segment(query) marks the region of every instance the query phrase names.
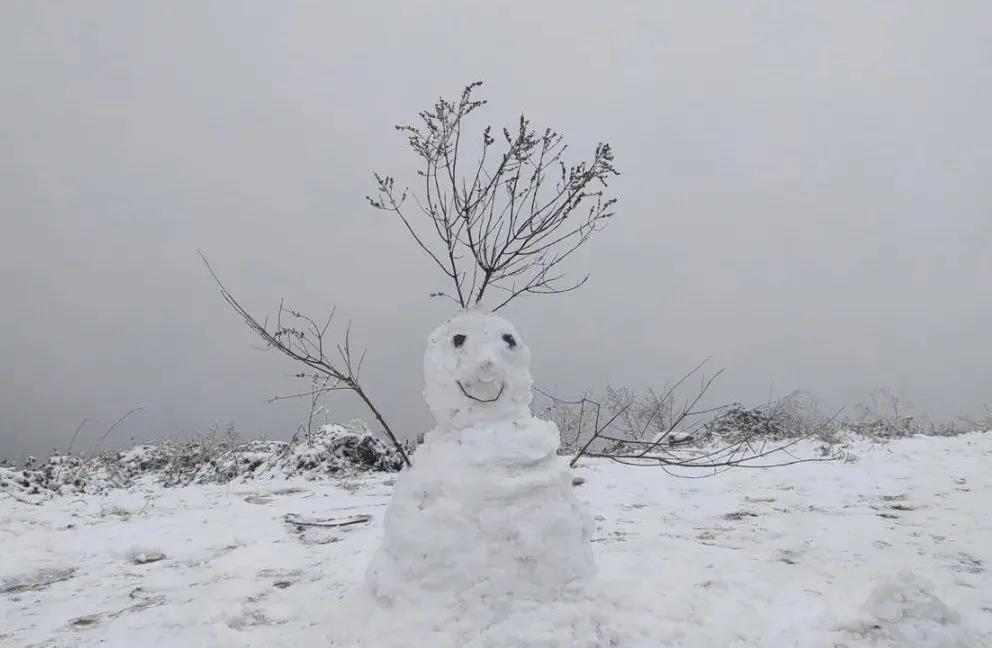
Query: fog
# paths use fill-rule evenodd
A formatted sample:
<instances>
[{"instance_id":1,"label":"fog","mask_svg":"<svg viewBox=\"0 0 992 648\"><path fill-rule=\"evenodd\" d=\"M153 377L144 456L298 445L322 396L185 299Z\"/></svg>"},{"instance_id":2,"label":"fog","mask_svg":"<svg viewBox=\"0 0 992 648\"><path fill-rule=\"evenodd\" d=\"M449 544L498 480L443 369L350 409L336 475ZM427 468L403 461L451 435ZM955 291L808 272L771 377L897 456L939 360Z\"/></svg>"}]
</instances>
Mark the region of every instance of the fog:
<instances>
[{"instance_id":1,"label":"fog","mask_svg":"<svg viewBox=\"0 0 992 648\"><path fill-rule=\"evenodd\" d=\"M336 305L341 328L351 319L353 344L369 348L363 380L395 429L412 435L432 425L422 398L421 356L427 335L453 309L428 293L447 286L395 219L366 205L375 169L414 183L416 161L393 126L478 78L488 102L474 124L512 124L520 112L565 134L573 160L589 156L598 140L612 143L621 175L611 186L619 200L616 218L568 263L573 275L592 274L583 289L560 297L523 297L504 309L533 349L535 381L566 396L614 383L657 387L710 355L712 368L726 367L713 398L757 402L801 388L813 390L829 408L856 402L876 387L891 387L934 417L973 413L992 400L992 38L992 6L985 2L809 2L448 3L16 2L0 3L0 367L0 456L64 449L81 418L96 419L81 434L76 448L91 448L111 420L133 406L147 404L104 444L196 432L232 420L243 435L287 438L306 414L306 403L266 399L298 388L292 363L263 351L222 300L196 254L202 248L234 294L260 316L286 302L317 315ZM331 421L366 415L345 393L328 400Z\"/></svg>"}]
</instances>

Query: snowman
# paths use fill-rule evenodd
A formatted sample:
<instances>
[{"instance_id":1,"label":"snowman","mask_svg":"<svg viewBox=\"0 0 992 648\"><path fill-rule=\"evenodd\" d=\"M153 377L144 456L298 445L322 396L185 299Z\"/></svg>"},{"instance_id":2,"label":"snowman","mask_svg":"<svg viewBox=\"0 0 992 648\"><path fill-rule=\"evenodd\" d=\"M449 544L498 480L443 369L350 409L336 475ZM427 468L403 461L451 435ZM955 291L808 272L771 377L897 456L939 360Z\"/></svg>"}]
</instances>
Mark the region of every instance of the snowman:
<instances>
[{"instance_id":1,"label":"snowman","mask_svg":"<svg viewBox=\"0 0 992 648\"><path fill-rule=\"evenodd\" d=\"M593 522L575 497L571 472L564 459L558 456L559 432L554 424L531 416L530 350L513 326L505 319L482 311L464 311L447 320L430 335L425 356L425 399L438 423L416 454L413 467L400 475L384 519L385 539L368 567L365 580L374 597L384 606L415 608L420 600L445 601L454 609L481 603L495 621L521 605L544 605L579 593L595 571L590 542Z\"/></svg>"}]
</instances>

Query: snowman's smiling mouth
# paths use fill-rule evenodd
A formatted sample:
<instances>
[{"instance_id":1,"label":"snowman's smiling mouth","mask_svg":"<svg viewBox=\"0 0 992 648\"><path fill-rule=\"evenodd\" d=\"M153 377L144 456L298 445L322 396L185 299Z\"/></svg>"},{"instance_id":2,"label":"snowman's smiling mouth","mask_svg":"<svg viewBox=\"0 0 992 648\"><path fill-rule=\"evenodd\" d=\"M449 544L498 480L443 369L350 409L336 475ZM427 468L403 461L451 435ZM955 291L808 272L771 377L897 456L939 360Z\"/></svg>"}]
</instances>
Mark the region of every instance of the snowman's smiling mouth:
<instances>
[{"instance_id":1,"label":"snowman's smiling mouth","mask_svg":"<svg viewBox=\"0 0 992 648\"><path fill-rule=\"evenodd\" d=\"M497 401L501 396L505 389L505 382L501 383L499 391L494 397L486 399L478 397L470 393L463 385L460 380L456 380L456 383L459 387L464 395L469 398L478 402L485 403L491 403Z\"/></svg>"}]
</instances>

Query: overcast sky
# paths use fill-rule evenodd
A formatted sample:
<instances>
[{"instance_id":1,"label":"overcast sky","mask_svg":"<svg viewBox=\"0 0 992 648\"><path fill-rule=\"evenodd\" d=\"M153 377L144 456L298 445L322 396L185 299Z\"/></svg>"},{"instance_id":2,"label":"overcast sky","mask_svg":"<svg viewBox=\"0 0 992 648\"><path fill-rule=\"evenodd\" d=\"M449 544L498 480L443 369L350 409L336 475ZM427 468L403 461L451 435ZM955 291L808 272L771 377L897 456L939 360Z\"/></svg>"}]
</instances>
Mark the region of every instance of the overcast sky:
<instances>
[{"instance_id":1,"label":"overcast sky","mask_svg":"<svg viewBox=\"0 0 992 648\"><path fill-rule=\"evenodd\" d=\"M293 387L291 363L251 348L255 341L220 298L195 254L201 247L234 293L260 315L286 300L316 315L336 305L358 344L369 347L365 382L396 429L415 434L432 424L422 400L421 354L429 331L451 312L451 303L427 298L443 279L406 237L400 223L366 205L373 168L412 181L416 163L392 124L411 120L441 94L455 96L469 80L486 80L477 126L511 124L520 112L565 134L575 156L589 154L597 141L611 141L622 176L612 185L620 201L615 219L569 266L593 276L581 292L519 300L505 310L533 349L535 381L567 396L612 382L658 387L708 355L726 371L715 397L755 402L799 388L812 389L828 406L856 402L874 387L891 387L936 416L978 412L992 397L992 8L989 2L499 2L42 2L7 0L0 7L0 456L62 448L84 416L106 423L133 405L147 404L111 441L189 433L232 420L243 434L286 438L305 414L303 402L265 403L269 396ZM329 402L336 420L364 414L344 395ZM102 427L87 427L76 447L92 447Z\"/></svg>"}]
</instances>

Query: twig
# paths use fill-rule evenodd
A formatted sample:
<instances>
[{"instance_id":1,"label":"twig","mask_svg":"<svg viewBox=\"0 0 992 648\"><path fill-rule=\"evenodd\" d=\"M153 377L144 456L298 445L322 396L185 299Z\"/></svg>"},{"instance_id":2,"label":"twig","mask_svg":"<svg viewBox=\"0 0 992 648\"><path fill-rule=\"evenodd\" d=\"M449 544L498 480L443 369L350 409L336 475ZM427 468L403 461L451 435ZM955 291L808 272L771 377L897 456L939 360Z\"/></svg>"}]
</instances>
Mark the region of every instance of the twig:
<instances>
[{"instance_id":1,"label":"twig","mask_svg":"<svg viewBox=\"0 0 992 648\"><path fill-rule=\"evenodd\" d=\"M211 266L204 253L198 250L199 256L218 287L224 299L242 319L248 328L257 334L266 344L268 348L273 348L284 355L335 382L333 389L351 390L362 400L381 426L387 436L408 467L412 465L409 457L404 448L368 395L357 377L365 354L354 364L350 341L350 323L346 330L344 343L334 346L341 360L340 364L329 359L326 354L324 339L334 313L333 310L323 325L318 324L315 320L299 312L289 308L281 301L276 316L276 326L270 330L267 318L263 324L249 313L228 290ZM283 323L283 316L302 322L303 329ZM312 398L323 390L311 390L310 394Z\"/></svg>"},{"instance_id":2,"label":"twig","mask_svg":"<svg viewBox=\"0 0 992 648\"><path fill-rule=\"evenodd\" d=\"M622 390L609 392L611 399L626 398L627 402L616 406L610 419L601 426L598 421L599 403L586 397L573 401L562 400L540 389L535 390L557 404L584 407L587 402L597 408L597 420L592 433L570 462L573 467L582 456L607 459L624 465L658 467L675 476L684 477L673 469L689 469L706 473L695 477L713 475L734 468L774 468L797 464L835 460L834 456L807 458L800 457L789 450L800 441L817 435L827 426L832 425L843 408L821 424L798 437L786 442L771 445L761 436L765 428L751 430L735 441L710 450L692 448L682 445L678 448L670 441L667 449L662 445L676 429L684 429L684 424L688 419L727 410L728 405L697 408L714 382L722 373L722 369L711 377L702 379L698 390L684 402L680 410L665 427L664 431L650 440L622 437L609 431L619 417L630 411L636 399ZM650 411L643 409L639 415L645 417L647 422L638 422L632 427L629 419L625 422L630 434L642 436L661 410L672 398L675 390L704 365L704 360L667 390ZM708 425L704 420L689 426L691 435ZM610 443L605 450L591 450L596 440ZM779 452L789 459L778 461L764 461ZM580 409L578 427L580 435L582 428L582 410Z\"/></svg>"},{"instance_id":3,"label":"twig","mask_svg":"<svg viewBox=\"0 0 992 648\"><path fill-rule=\"evenodd\" d=\"M299 518L298 514L293 513L284 514L284 521L289 524L292 524L298 527L311 527L334 528L367 523L371 522L372 516L368 514L357 515L350 519L342 521L328 520L308 521L304 521Z\"/></svg>"},{"instance_id":4,"label":"twig","mask_svg":"<svg viewBox=\"0 0 992 648\"><path fill-rule=\"evenodd\" d=\"M146 409L147 405L143 405L131 409L117 419L103 434L98 440L90 454L91 459L95 454L104 440L125 420L133 414L139 411Z\"/></svg>"},{"instance_id":5,"label":"twig","mask_svg":"<svg viewBox=\"0 0 992 648\"><path fill-rule=\"evenodd\" d=\"M41 506L43 504L40 502L36 502L23 498L16 494L10 491L7 491L2 493L13 499L21 503L29 505L37 506Z\"/></svg>"}]
</instances>

